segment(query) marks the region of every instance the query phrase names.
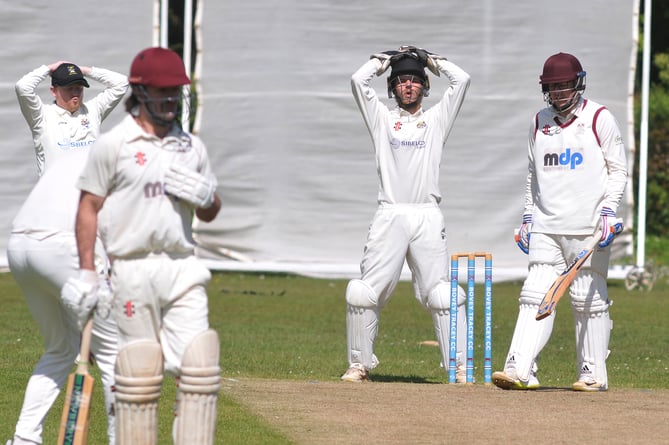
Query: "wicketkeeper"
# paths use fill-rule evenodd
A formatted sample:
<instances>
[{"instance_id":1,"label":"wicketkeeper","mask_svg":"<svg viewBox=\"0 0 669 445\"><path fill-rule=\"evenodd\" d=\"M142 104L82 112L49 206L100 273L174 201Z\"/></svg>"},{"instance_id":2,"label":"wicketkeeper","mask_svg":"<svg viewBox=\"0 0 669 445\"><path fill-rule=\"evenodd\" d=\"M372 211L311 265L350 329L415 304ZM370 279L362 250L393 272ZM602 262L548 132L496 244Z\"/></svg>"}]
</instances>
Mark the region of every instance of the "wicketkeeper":
<instances>
[{"instance_id":1,"label":"wicketkeeper","mask_svg":"<svg viewBox=\"0 0 669 445\"><path fill-rule=\"evenodd\" d=\"M370 226L361 263L361 279L350 280L346 292L347 310L346 314L347 334L348 370L340 379L357 383L368 379L369 371L380 363L374 352L374 343L377 335L380 312L389 301L401 274L405 259L412 273L416 299L431 313L441 354L441 364L447 372L449 360L449 327L450 289L448 271L449 266L445 222L440 207L439 170L445 143L460 109L470 82L470 75L444 57L413 46L405 46L396 51L387 51L374 54L352 76L352 91L372 140L379 180L378 208ZM462 353L465 349L465 292L459 288L458 330L459 383L465 381ZM421 101L430 93L430 82L426 68L436 77L443 75L448 83L445 93L437 104L424 112ZM371 84L374 78L382 76L390 68L390 74L387 79L388 98L395 98L397 106L391 110L381 102Z\"/></svg>"}]
</instances>

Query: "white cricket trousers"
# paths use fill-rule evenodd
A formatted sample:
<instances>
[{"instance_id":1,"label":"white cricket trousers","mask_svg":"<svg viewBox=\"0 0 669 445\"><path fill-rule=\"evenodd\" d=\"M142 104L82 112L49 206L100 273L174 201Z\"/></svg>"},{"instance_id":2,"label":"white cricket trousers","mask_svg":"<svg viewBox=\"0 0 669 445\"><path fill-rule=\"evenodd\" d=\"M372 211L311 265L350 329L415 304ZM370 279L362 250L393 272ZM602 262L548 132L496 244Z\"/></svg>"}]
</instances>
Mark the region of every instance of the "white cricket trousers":
<instances>
[{"instance_id":1,"label":"white cricket trousers","mask_svg":"<svg viewBox=\"0 0 669 445\"><path fill-rule=\"evenodd\" d=\"M370 225L361 265L362 280L375 290L379 298L379 307L383 308L388 303L400 277L405 260L410 268L415 289L415 297L422 305L426 305L427 295L439 283L449 283L448 271L449 267L447 251L447 242L444 217L438 205L433 203L424 204L383 204L379 206Z\"/></svg>"},{"instance_id":2,"label":"white cricket trousers","mask_svg":"<svg viewBox=\"0 0 669 445\"><path fill-rule=\"evenodd\" d=\"M111 282L114 293L113 313L119 327L119 350L133 340L149 339L160 342L163 351L165 372L179 377L182 358L185 349L196 335L209 329L208 316L208 303L205 288L211 277L209 270L193 255L177 258L171 257L166 254L153 254L147 257L136 259L113 259Z\"/></svg>"},{"instance_id":3,"label":"white cricket trousers","mask_svg":"<svg viewBox=\"0 0 669 445\"><path fill-rule=\"evenodd\" d=\"M23 404L15 430L15 438L36 443L51 443L56 438L43 440L42 431L46 416L73 369L80 348L80 333L74 321L61 303L60 297L61 289L68 278L78 276L79 264L74 233L64 233L45 237L32 234L14 233L9 237L7 254L10 270L23 294L29 310L39 329L44 341L45 351L35 367L27 385ZM105 319L95 316L94 321L91 349L101 374L104 389L106 409L109 414L113 401L111 390L117 350L117 329L112 317ZM114 418L108 415L108 434L113 438ZM96 255L103 251L96 248Z\"/></svg>"}]
</instances>

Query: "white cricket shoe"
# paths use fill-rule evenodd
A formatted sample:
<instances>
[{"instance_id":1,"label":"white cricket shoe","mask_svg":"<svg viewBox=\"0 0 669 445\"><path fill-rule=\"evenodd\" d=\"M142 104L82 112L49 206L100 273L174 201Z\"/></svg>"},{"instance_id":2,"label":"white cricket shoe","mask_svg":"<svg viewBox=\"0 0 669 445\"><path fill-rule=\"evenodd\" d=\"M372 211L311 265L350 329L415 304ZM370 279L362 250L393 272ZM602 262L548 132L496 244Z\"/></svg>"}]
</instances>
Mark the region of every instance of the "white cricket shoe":
<instances>
[{"instance_id":1,"label":"white cricket shoe","mask_svg":"<svg viewBox=\"0 0 669 445\"><path fill-rule=\"evenodd\" d=\"M572 388L574 391L595 392L603 391L607 391L608 388L606 384L599 383L591 379L586 380L580 380L572 384Z\"/></svg>"},{"instance_id":2,"label":"white cricket shoe","mask_svg":"<svg viewBox=\"0 0 669 445\"><path fill-rule=\"evenodd\" d=\"M535 390L541 387L537 377L534 371L530 373L529 381L525 382L515 377L508 374L504 371L500 371L492 373L492 382L498 387L507 390Z\"/></svg>"},{"instance_id":3,"label":"white cricket shoe","mask_svg":"<svg viewBox=\"0 0 669 445\"><path fill-rule=\"evenodd\" d=\"M358 383L369 380L369 375L367 369L361 364L357 363L353 363L351 366L341 378L342 382L343 381Z\"/></svg>"}]
</instances>

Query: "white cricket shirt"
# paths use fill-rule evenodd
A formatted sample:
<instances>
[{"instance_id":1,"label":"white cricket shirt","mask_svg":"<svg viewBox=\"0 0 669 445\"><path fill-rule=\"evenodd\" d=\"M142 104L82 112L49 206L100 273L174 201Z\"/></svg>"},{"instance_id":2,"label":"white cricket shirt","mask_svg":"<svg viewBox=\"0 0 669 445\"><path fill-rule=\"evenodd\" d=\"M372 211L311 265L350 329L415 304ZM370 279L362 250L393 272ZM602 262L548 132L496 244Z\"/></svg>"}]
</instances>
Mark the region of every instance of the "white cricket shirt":
<instances>
[{"instance_id":1,"label":"white cricket shirt","mask_svg":"<svg viewBox=\"0 0 669 445\"><path fill-rule=\"evenodd\" d=\"M168 135L162 139L147 133L137 124L132 116L128 115L124 120L108 132L101 135L91 151L77 184L79 188L99 196L107 197L104 203L105 220L97 225L108 255L113 258L131 258L142 257L152 253L174 253L179 254L192 253L194 246L192 231L193 206L189 203L164 193L164 173L172 163L179 163L215 181L205 146L200 139L173 126Z\"/></svg>"},{"instance_id":2,"label":"white cricket shirt","mask_svg":"<svg viewBox=\"0 0 669 445\"><path fill-rule=\"evenodd\" d=\"M447 77L450 83L439 103L425 111L421 109L412 115L396 106L392 111L380 101L370 83L381 64L377 59L371 59L354 73L351 80L353 93L373 142L379 180L378 202L393 204L410 203L438 203L442 200L439 185L439 171L443 148L460 109L470 82L470 76L455 64L442 59L437 61L439 71Z\"/></svg>"},{"instance_id":3,"label":"white cricket shirt","mask_svg":"<svg viewBox=\"0 0 669 445\"><path fill-rule=\"evenodd\" d=\"M45 64L23 76L16 84L15 89L22 113L31 130L37 162L38 174L42 175L52 161L63 153L90 148L99 135L101 123L124 96L128 86L127 77L109 70L93 67L87 77L101 83L107 87L92 99L84 102L77 112L71 113L55 104L44 104L36 92L37 86L49 76L49 69Z\"/></svg>"},{"instance_id":4,"label":"white cricket shirt","mask_svg":"<svg viewBox=\"0 0 669 445\"><path fill-rule=\"evenodd\" d=\"M532 232L568 235L591 235L599 224L601 207L608 207L615 212L620 204L627 181L627 165L625 149L618 125L613 115L603 106L591 100L581 98L574 114L567 122L560 122L551 108L545 108L536 114L530 126L528 148L529 167L526 185L525 213L532 213Z\"/></svg>"},{"instance_id":5,"label":"white cricket shirt","mask_svg":"<svg viewBox=\"0 0 669 445\"><path fill-rule=\"evenodd\" d=\"M45 238L54 234L64 232L73 233L80 193L75 184L79 173L85 164L88 154L88 150L73 150L64 155L54 159L50 166L39 179L22 205L13 222L12 233L24 233L39 239Z\"/></svg>"}]
</instances>

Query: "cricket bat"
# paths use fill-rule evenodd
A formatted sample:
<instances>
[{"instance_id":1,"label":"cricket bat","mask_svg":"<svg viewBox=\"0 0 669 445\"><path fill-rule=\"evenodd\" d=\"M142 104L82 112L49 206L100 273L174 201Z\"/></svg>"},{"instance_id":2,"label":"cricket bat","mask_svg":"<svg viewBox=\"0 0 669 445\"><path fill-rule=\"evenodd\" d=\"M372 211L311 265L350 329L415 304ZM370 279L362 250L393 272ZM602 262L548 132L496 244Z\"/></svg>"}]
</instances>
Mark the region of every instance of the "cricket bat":
<instances>
[{"instance_id":1,"label":"cricket bat","mask_svg":"<svg viewBox=\"0 0 669 445\"><path fill-rule=\"evenodd\" d=\"M75 372L69 376L57 445L86 445L89 423L90 407L95 379L89 374L88 370L90 355L90 346L93 322L92 318L87 321L82 333L80 353L80 358Z\"/></svg>"},{"instance_id":2,"label":"cricket bat","mask_svg":"<svg viewBox=\"0 0 669 445\"><path fill-rule=\"evenodd\" d=\"M590 257L601 240L595 235L594 240L590 246L579 253L572 262L555 281L547 292L539 306L537 311L536 320L541 320L553 313L558 302L569 287L582 267L585 262ZM617 219L615 224L610 229L614 236L619 235L623 230L623 224L621 219Z\"/></svg>"},{"instance_id":3,"label":"cricket bat","mask_svg":"<svg viewBox=\"0 0 669 445\"><path fill-rule=\"evenodd\" d=\"M599 242L599 239L596 239L594 244L578 253L578 254L571 263L554 282L545 295L537 311L536 320L541 320L553 313L558 302L569 287L586 261L591 255Z\"/></svg>"}]
</instances>

